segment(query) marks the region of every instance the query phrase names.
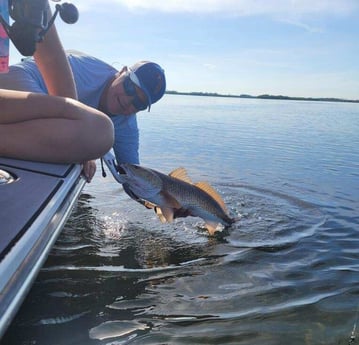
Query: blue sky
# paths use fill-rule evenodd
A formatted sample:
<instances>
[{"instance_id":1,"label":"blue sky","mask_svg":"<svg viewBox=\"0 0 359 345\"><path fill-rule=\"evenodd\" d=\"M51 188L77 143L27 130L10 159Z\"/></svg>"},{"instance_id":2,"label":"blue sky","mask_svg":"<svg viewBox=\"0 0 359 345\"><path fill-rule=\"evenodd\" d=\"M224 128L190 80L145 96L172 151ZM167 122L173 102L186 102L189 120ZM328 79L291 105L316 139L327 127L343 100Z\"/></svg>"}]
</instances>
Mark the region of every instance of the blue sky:
<instances>
[{"instance_id":1,"label":"blue sky","mask_svg":"<svg viewBox=\"0 0 359 345\"><path fill-rule=\"evenodd\" d=\"M212 92L228 94L268 94L311 97L336 97L359 100L359 0L80 0L70 0L80 9L80 20L74 25L63 24L59 18L56 23L65 48L83 51L96 56L119 68L123 65L130 65L139 60L152 60L162 65L166 72L168 90ZM10 55L11 62L15 62L21 57L13 48Z\"/></svg>"}]
</instances>

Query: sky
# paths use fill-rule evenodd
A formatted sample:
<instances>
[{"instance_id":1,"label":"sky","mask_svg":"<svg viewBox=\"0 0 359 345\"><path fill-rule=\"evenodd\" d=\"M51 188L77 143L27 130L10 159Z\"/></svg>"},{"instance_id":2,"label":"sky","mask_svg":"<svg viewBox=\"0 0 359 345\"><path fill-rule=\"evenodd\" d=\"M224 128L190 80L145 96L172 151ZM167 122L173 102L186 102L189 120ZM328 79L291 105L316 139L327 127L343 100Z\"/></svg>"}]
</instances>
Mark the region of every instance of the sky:
<instances>
[{"instance_id":1,"label":"sky","mask_svg":"<svg viewBox=\"0 0 359 345\"><path fill-rule=\"evenodd\" d=\"M140 60L148 60L158 62L165 70L168 90L183 92L212 92L235 95L245 94L256 95L266 94L307 97L334 97L359 100L359 0L67 0L78 7L80 16L76 24L68 25L57 19L56 24L65 49L75 49L96 56L119 69L125 65L131 65ZM10 51L10 62L15 64L21 57L13 46Z\"/></svg>"}]
</instances>

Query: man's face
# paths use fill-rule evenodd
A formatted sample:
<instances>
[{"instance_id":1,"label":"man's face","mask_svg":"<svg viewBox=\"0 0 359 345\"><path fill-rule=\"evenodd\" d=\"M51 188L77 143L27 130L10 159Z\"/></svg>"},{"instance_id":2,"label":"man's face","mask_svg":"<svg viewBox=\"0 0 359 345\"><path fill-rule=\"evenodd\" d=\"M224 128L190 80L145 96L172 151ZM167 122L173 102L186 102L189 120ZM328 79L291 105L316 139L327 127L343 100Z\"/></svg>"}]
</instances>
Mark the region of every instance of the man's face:
<instances>
[{"instance_id":1,"label":"man's face","mask_svg":"<svg viewBox=\"0 0 359 345\"><path fill-rule=\"evenodd\" d=\"M114 79L109 86L105 99L105 107L107 112L111 114L116 114L129 115L137 112L143 110L139 104L147 105L147 98L144 92L129 79L127 70L123 70Z\"/></svg>"}]
</instances>

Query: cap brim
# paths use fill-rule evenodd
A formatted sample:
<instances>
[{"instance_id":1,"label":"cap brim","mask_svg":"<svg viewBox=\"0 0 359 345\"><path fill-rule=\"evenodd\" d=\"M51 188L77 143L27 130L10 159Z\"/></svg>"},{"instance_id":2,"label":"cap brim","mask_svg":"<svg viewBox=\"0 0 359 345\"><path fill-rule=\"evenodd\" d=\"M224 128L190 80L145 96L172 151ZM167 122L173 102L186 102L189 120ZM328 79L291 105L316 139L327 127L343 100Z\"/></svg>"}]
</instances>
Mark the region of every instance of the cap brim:
<instances>
[{"instance_id":1,"label":"cap brim","mask_svg":"<svg viewBox=\"0 0 359 345\"><path fill-rule=\"evenodd\" d=\"M130 78L132 82L142 90L145 94L147 98L148 104L148 111L150 111L151 106L152 102L151 101L151 97L149 92L147 89L137 76L135 72L130 68L128 68Z\"/></svg>"}]
</instances>

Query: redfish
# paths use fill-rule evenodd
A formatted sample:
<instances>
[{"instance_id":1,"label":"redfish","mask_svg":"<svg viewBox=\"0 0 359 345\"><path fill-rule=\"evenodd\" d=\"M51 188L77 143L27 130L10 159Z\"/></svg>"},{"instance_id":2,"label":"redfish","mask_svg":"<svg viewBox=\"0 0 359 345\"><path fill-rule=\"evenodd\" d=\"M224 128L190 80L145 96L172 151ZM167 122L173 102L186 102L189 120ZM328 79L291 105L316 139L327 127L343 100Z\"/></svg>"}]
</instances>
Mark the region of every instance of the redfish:
<instances>
[{"instance_id":1,"label":"redfish","mask_svg":"<svg viewBox=\"0 0 359 345\"><path fill-rule=\"evenodd\" d=\"M188 176L185 168L179 168L173 171L168 175L162 173L158 171L137 165L125 163L120 165L118 168L125 189L132 198L142 200L144 205L148 208L154 208L159 218L163 222L172 222L174 218L191 216L202 218L205 222L205 226L211 236L217 231L219 223L227 227L236 221L229 216L226 206L220 195L206 182L193 183Z\"/></svg>"}]
</instances>

